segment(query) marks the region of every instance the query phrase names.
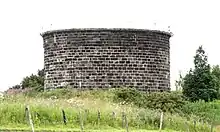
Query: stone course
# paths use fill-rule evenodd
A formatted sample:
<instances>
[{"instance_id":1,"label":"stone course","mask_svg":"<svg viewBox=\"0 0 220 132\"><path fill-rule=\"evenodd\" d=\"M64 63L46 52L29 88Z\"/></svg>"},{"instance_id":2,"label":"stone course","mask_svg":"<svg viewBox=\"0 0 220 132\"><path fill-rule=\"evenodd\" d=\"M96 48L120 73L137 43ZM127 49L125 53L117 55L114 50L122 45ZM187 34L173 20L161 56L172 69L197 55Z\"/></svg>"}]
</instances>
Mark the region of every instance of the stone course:
<instances>
[{"instance_id":1,"label":"stone course","mask_svg":"<svg viewBox=\"0 0 220 132\"><path fill-rule=\"evenodd\" d=\"M149 92L158 91L170 91L170 47L169 40L171 36L169 33L160 31L139 29L67 29L65 30L59 30L49 31L42 34L44 45L44 57L45 79L45 89L56 88L62 87L68 85L72 86L74 88L83 88L87 89L98 88L127 87L135 87L140 90Z\"/></svg>"}]
</instances>

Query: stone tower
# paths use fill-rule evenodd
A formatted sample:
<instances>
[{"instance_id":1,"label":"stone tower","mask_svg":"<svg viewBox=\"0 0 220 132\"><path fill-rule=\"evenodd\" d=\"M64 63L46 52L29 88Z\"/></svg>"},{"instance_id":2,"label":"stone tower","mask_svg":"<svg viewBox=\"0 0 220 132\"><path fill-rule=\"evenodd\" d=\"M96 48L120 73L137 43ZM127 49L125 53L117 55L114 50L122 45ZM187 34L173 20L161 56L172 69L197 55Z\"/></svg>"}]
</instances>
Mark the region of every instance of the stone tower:
<instances>
[{"instance_id":1,"label":"stone tower","mask_svg":"<svg viewBox=\"0 0 220 132\"><path fill-rule=\"evenodd\" d=\"M97 88L108 88L124 86L125 87L135 87L140 90L149 92L156 91L170 91L170 47L169 40L172 34L162 31L138 29L101 29L73 29L57 30L45 32L42 35L44 43L44 57L45 79L45 89L58 88L68 85L74 88L84 88L88 89Z\"/></svg>"}]
</instances>

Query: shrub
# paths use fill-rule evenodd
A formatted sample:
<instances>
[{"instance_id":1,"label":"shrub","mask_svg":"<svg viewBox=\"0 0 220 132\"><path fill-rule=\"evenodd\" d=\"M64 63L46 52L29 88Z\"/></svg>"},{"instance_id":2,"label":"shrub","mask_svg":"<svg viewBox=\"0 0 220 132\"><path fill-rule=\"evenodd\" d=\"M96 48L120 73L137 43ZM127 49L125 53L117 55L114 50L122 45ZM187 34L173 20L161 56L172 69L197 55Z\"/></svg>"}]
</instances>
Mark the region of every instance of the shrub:
<instances>
[{"instance_id":1,"label":"shrub","mask_svg":"<svg viewBox=\"0 0 220 132\"><path fill-rule=\"evenodd\" d=\"M115 96L114 97L114 101L117 102L132 103L136 104L134 105L139 105L140 107L142 100L143 102L144 96L144 94L137 90L133 88L118 88L120 89L115 89L114 92Z\"/></svg>"},{"instance_id":2,"label":"shrub","mask_svg":"<svg viewBox=\"0 0 220 132\"><path fill-rule=\"evenodd\" d=\"M165 112L172 112L179 111L186 101L185 101L184 97L181 92L163 92L147 93L141 92L132 88L122 88L124 89L119 89L115 90L115 94L114 101L117 102L121 102L133 104L139 107L149 108L153 109L157 109L161 110Z\"/></svg>"},{"instance_id":3,"label":"shrub","mask_svg":"<svg viewBox=\"0 0 220 132\"><path fill-rule=\"evenodd\" d=\"M165 112L171 112L171 113L175 112L179 112L181 108L186 102L181 92L156 92L154 93L146 94L145 99L146 97L144 106L148 107L146 108L159 109Z\"/></svg>"}]
</instances>

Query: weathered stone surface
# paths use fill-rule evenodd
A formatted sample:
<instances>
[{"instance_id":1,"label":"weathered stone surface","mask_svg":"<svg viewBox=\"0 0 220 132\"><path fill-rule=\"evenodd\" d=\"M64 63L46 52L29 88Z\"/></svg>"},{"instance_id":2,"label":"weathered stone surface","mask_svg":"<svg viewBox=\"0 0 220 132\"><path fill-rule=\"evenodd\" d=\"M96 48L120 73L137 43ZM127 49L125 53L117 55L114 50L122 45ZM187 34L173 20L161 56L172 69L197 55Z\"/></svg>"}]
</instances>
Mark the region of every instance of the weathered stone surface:
<instances>
[{"instance_id":1,"label":"weathered stone surface","mask_svg":"<svg viewBox=\"0 0 220 132\"><path fill-rule=\"evenodd\" d=\"M166 91L170 90L170 49L169 40L171 36L169 33L158 31L135 29L70 29L66 30L58 30L46 32L42 34L44 42L44 57L45 79L45 88L57 88L66 85L70 85L75 88L105 88L123 86L132 86L143 91Z\"/></svg>"}]
</instances>

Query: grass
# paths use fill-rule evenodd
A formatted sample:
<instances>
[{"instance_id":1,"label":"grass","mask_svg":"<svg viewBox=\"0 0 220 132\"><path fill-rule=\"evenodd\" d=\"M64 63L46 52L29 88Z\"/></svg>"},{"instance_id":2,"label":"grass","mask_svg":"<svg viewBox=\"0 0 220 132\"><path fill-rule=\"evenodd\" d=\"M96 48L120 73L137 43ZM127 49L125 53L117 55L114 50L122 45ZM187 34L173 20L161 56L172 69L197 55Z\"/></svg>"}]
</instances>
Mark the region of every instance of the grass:
<instances>
[{"instance_id":1,"label":"grass","mask_svg":"<svg viewBox=\"0 0 220 132\"><path fill-rule=\"evenodd\" d=\"M152 131L157 131L159 128L160 115L160 111L151 109L138 107L134 105L130 104L122 103L114 103L114 92L110 90L110 91L95 90L91 91L60 90L59 90L40 93L28 93L24 95L22 94L11 96L6 97L4 100L0 101L0 114L1 112L0 121L1 126L0 129L10 128L11 129L19 129L17 128L25 129L29 128L28 122L25 115L25 106L29 104L35 128L39 130L45 129L50 130L69 130L69 129L77 131L80 130L80 125L83 121L83 126L85 130L102 131L125 131L125 129L122 125L122 112L125 112L128 122L129 129L133 131L142 132L151 130ZM192 116L188 118L182 115L175 113L171 114L167 112L164 115L164 130L167 131L187 131L185 130L204 132L210 131L209 124L207 123L197 123L196 126L193 125L194 117ZM67 125L64 124L63 119L62 110L64 110L67 120ZM100 120L98 117L98 111L100 111Z\"/></svg>"},{"instance_id":2,"label":"grass","mask_svg":"<svg viewBox=\"0 0 220 132\"><path fill-rule=\"evenodd\" d=\"M69 129L63 128L54 130L54 128L38 128L36 129L35 130L35 131L39 131L39 132L43 131L47 131L60 132L70 131L73 132L81 132L81 130L79 129ZM122 130L114 129L110 129L94 130L88 129L90 130L86 130L84 131L95 132L125 132L125 130L121 129ZM29 129L29 131L32 129L25 127L27 128L13 128L15 129L7 128L1 128L0 126L0 130L3 130L8 131L6 130L15 131L28 131ZM158 130L146 130L142 129L144 130L138 129L140 130L132 130L132 132L159 132ZM176 132L178 131L168 130L162 130L161 132Z\"/></svg>"},{"instance_id":3,"label":"grass","mask_svg":"<svg viewBox=\"0 0 220 132\"><path fill-rule=\"evenodd\" d=\"M220 124L220 101L218 100L219 101L215 101L207 103L203 101L193 102L195 103L190 103L190 102L185 105L184 104L183 111L183 112L189 115L193 114L198 116L202 119L206 119L210 121L214 121L215 124Z\"/></svg>"}]
</instances>

